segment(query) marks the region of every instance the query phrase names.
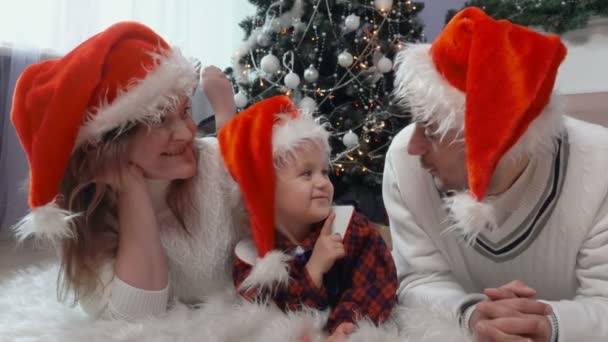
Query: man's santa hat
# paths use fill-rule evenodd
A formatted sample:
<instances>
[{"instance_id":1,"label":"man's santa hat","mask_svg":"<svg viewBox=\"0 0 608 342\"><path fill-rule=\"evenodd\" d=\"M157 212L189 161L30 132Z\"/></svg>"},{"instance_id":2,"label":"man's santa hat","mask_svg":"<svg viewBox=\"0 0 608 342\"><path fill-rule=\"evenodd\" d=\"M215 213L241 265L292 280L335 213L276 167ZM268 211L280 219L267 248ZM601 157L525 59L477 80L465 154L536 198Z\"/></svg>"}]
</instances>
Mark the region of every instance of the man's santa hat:
<instances>
[{"instance_id":1,"label":"man's santa hat","mask_svg":"<svg viewBox=\"0 0 608 342\"><path fill-rule=\"evenodd\" d=\"M19 78L14 95L11 117L28 159L30 168L29 189L29 205L32 211L16 227L18 237L23 238L33 235L54 240L71 237L70 220L79 213L71 213L64 209L56 202L61 182L73 152L81 146L98 142L109 132L120 133L132 123L143 122L158 122L164 114L166 108L176 104L180 97L191 95L198 81L195 67L177 50L170 47L160 36L144 25L133 22L123 22L114 25L84 42L62 58L42 62L28 67Z\"/></svg>"},{"instance_id":2,"label":"man's santa hat","mask_svg":"<svg viewBox=\"0 0 608 342\"><path fill-rule=\"evenodd\" d=\"M276 96L258 102L240 113L219 131L218 137L221 153L228 170L239 186L250 218L250 227L253 240L246 240L239 243L235 250L236 257L253 266L252 271L242 284L240 288L273 288L288 281L288 262L291 257L280 251L274 250L275 240L275 161L293 152L304 143L311 142L317 144L329 154L330 148L328 142L329 134L321 123L308 112L300 112L287 96Z\"/></svg>"},{"instance_id":3,"label":"man's santa hat","mask_svg":"<svg viewBox=\"0 0 608 342\"><path fill-rule=\"evenodd\" d=\"M446 199L455 228L459 229L470 243L484 228L496 228L496 220L491 206L483 201L494 172L500 160L504 158L518 158L552 151L555 142L563 130L563 118L555 108L549 104L558 68L566 55L566 49L558 36L541 34L505 20L495 21L478 8L470 7L458 12L432 44L417 44L406 47L396 56L396 74L394 94L398 103L409 107L415 120L420 122L438 125L438 133L441 137L448 130L464 131L469 188L468 193L461 193Z\"/></svg>"}]
</instances>

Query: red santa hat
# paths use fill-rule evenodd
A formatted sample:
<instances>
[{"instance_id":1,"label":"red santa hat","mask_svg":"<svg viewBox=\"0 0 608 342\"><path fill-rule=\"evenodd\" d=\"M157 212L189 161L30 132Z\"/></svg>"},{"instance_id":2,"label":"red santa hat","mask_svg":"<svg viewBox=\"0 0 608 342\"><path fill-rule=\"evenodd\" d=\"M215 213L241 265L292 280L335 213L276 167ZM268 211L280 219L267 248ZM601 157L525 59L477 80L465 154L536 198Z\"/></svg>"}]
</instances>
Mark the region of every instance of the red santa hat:
<instances>
[{"instance_id":1,"label":"red santa hat","mask_svg":"<svg viewBox=\"0 0 608 342\"><path fill-rule=\"evenodd\" d=\"M237 257L255 267L240 287L265 286L271 287L288 280L287 266L288 256L274 249L275 235L275 161L293 151L306 142L319 143L329 154L330 148L328 142L329 134L325 129L310 113L299 111L287 96L275 96L256 103L237 115L224 127L219 131L218 138L222 157L231 175L239 185L250 219L250 225L253 241L244 241L238 244L235 251Z\"/></svg>"},{"instance_id":2,"label":"red santa hat","mask_svg":"<svg viewBox=\"0 0 608 342\"><path fill-rule=\"evenodd\" d=\"M28 159L30 168L29 189L29 205L32 211L16 226L19 238L35 235L53 240L72 236L68 221L76 214L61 209L55 201L69 161L74 150L85 144L94 144L102 139L110 130L119 132L133 122L157 122L165 114L163 109L174 104L180 97L191 95L197 83L197 74L194 66L176 49L172 49L160 36L144 25L133 22L123 22L114 25L84 42L62 58L43 62L29 66L20 77L15 88L11 118Z\"/></svg>"},{"instance_id":3,"label":"red santa hat","mask_svg":"<svg viewBox=\"0 0 608 342\"><path fill-rule=\"evenodd\" d=\"M438 135L452 129L464 131L469 188L468 193L458 194L448 199L448 204L455 228L461 229L468 241L474 241L475 236L486 227L495 228L496 224L492 207L483 201L494 172L500 160L504 158L517 158L551 151L556 140L563 130L563 117L554 106L549 105L558 68L566 55L566 48L557 35L544 35L505 20L494 20L478 8L470 7L458 12L432 44L417 44L406 47L396 56L396 74L394 94L397 102L410 108L414 119L421 122L438 124Z\"/></svg>"}]
</instances>

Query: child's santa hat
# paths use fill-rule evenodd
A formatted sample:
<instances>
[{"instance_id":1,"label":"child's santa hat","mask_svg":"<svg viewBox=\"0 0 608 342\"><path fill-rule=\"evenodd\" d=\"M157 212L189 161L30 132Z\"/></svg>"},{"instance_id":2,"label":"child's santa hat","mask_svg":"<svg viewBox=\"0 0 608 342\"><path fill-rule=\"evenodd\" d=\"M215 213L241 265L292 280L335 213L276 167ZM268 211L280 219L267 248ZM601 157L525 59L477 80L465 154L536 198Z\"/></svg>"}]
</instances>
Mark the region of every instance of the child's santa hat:
<instances>
[{"instance_id":1,"label":"child's santa hat","mask_svg":"<svg viewBox=\"0 0 608 342\"><path fill-rule=\"evenodd\" d=\"M244 241L236 246L235 253L238 258L254 266L248 278L241 284L241 288L255 287L271 288L288 280L287 261L291 258L280 251L274 250L275 236L275 159L293 151L306 142L317 143L329 153L330 149L328 142L329 134L325 129L310 113L300 112L287 96L275 96L256 103L236 116L224 127L219 132L218 137L221 153L228 170L239 186L250 218L250 225L253 241Z\"/></svg>"},{"instance_id":2,"label":"child's santa hat","mask_svg":"<svg viewBox=\"0 0 608 342\"><path fill-rule=\"evenodd\" d=\"M467 169L470 189L468 193L458 194L447 200L455 228L461 229L469 243L486 227L495 228L496 224L492 207L483 201L495 169L502 158L517 158L551 150L563 127L563 118L553 106L548 106L559 66L566 55L566 49L558 36L541 34L505 20L496 21L477 8L469 7L458 13L448 24L432 45L418 44L407 47L397 54L395 89L394 94L398 102L409 107L416 121L438 124L438 133L442 136L447 130L454 129L464 131Z\"/></svg>"},{"instance_id":3,"label":"child's santa hat","mask_svg":"<svg viewBox=\"0 0 608 342\"><path fill-rule=\"evenodd\" d=\"M172 48L158 35L146 26L133 22L123 22L114 25L84 42L62 58L42 62L28 67L19 78L14 95L11 117L29 161L30 170L29 189L29 203L31 211L16 227L18 237L23 238L33 235L54 240L71 237L70 220L75 214L62 209L55 201L73 151L84 145L99 142L110 130L119 133L131 123L159 121L166 108L177 103L180 97L191 95L198 81L195 67L176 50Z\"/></svg>"}]
</instances>

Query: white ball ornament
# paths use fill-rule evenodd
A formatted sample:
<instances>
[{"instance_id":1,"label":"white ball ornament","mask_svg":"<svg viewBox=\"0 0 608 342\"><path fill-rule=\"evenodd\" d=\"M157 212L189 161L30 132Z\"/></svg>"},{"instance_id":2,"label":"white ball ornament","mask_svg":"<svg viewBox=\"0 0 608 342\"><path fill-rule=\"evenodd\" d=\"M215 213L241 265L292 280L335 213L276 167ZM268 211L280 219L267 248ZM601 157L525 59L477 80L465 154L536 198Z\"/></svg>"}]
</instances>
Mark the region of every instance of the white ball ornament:
<instances>
[{"instance_id":1,"label":"white ball ornament","mask_svg":"<svg viewBox=\"0 0 608 342\"><path fill-rule=\"evenodd\" d=\"M316 102L313 98L306 96L301 99L298 104L298 108L307 113L313 114L317 107L317 103Z\"/></svg>"},{"instance_id":2,"label":"white ball ornament","mask_svg":"<svg viewBox=\"0 0 608 342\"><path fill-rule=\"evenodd\" d=\"M281 31L282 29L282 24L280 20L281 19L276 18L274 19L272 19L270 23L270 29L275 32L277 33Z\"/></svg>"},{"instance_id":3,"label":"white ball ornament","mask_svg":"<svg viewBox=\"0 0 608 342\"><path fill-rule=\"evenodd\" d=\"M248 99L246 95L241 92L236 93L234 96L235 105L238 107L236 108L243 108L247 105L248 101Z\"/></svg>"},{"instance_id":4,"label":"white ball ornament","mask_svg":"<svg viewBox=\"0 0 608 342\"><path fill-rule=\"evenodd\" d=\"M291 72L287 74L284 79L284 83L288 88L292 89L296 89L300 83L300 78L297 73Z\"/></svg>"},{"instance_id":5,"label":"white ball ornament","mask_svg":"<svg viewBox=\"0 0 608 342\"><path fill-rule=\"evenodd\" d=\"M376 64L377 70L382 73L387 73L391 71L393 66L393 65L391 60L385 56L383 56Z\"/></svg>"},{"instance_id":6,"label":"white ball ornament","mask_svg":"<svg viewBox=\"0 0 608 342\"><path fill-rule=\"evenodd\" d=\"M342 140L344 145L348 148L352 148L356 147L359 143L359 139L357 135L351 130L344 135Z\"/></svg>"},{"instance_id":7,"label":"white ball ornament","mask_svg":"<svg viewBox=\"0 0 608 342\"><path fill-rule=\"evenodd\" d=\"M276 73L280 68L280 62L278 58L271 53L269 53L269 54L263 57L261 61L261 66L263 71L267 73L272 74Z\"/></svg>"},{"instance_id":8,"label":"white ball ornament","mask_svg":"<svg viewBox=\"0 0 608 342\"><path fill-rule=\"evenodd\" d=\"M374 5L378 10L383 11L387 11L391 9L393 4L393 0L374 0Z\"/></svg>"},{"instance_id":9,"label":"white ball ornament","mask_svg":"<svg viewBox=\"0 0 608 342\"><path fill-rule=\"evenodd\" d=\"M319 73L317 69L313 66L315 65L310 65L304 72L304 79L308 82L313 83L317 81L319 77Z\"/></svg>"},{"instance_id":10,"label":"white ball ornament","mask_svg":"<svg viewBox=\"0 0 608 342\"><path fill-rule=\"evenodd\" d=\"M259 46L266 47L270 45L271 43L271 38L269 34L265 32L263 32L257 36L256 40Z\"/></svg>"},{"instance_id":11,"label":"white ball ornament","mask_svg":"<svg viewBox=\"0 0 608 342\"><path fill-rule=\"evenodd\" d=\"M346 68L350 67L353 63L353 57L349 52L345 51L338 56L338 61L339 65L345 68Z\"/></svg>"},{"instance_id":12,"label":"white ball ornament","mask_svg":"<svg viewBox=\"0 0 608 342\"><path fill-rule=\"evenodd\" d=\"M345 27L350 31L354 31L358 29L360 25L360 17L356 15L352 14L345 18Z\"/></svg>"}]
</instances>

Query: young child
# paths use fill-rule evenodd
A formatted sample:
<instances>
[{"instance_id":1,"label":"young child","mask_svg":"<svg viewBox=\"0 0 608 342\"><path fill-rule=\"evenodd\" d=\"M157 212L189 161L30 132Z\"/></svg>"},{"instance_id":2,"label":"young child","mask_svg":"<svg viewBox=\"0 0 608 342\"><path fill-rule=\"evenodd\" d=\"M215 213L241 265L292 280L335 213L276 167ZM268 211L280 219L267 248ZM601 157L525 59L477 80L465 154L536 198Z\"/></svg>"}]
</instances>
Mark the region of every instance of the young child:
<instances>
[{"instance_id":1,"label":"young child","mask_svg":"<svg viewBox=\"0 0 608 342\"><path fill-rule=\"evenodd\" d=\"M334 222L333 189L328 174L330 148L328 142L329 132L310 115L300 113L286 96L276 96L255 104L232 119L219 133L220 150L228 169L240 187L250 218L250 226L253 239L242 241L236 246L233 273L235 285L241 295L251 300L270 297L283 311L295 311L305 306L321 310L331 309L326 327L330 334L349 334L358 319L365 318L377 324L387 319L396 303L397 277L391 254L376 228L359 213L347 210L343 218Z\"/></svg>"}]
</instances>

